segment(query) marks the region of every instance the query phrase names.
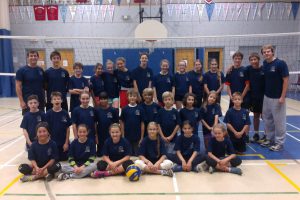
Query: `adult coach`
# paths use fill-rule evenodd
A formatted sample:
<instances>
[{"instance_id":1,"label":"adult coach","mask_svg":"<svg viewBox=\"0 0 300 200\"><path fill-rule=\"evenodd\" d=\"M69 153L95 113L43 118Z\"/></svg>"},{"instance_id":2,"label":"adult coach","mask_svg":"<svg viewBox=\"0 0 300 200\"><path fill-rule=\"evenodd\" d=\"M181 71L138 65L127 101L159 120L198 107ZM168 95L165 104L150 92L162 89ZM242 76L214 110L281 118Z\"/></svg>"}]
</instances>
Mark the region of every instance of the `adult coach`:
<instances>
[{"instance_id":1,"label":"adult coach","mask_svg":"<svg viewBox=\"0 0 300 200\"><path fill-rule=\"evenodd\" d=\"M43 111L44 111L45 103L44 79L44 72L42 68L37 65L37 60L38 62L39 55L37 51L29 51L27 54L27 63L29 63L25 66L20 68L16 73L16 92L19 99L21 110L22 108L22 114L23 114L29 111L29 109L26 104L28 96L33 95L37 95L39 99L39 109Z\"/></svg>"},{"instance_id":2,"label":"adult coach","mask_svg":"<svg viewBox=\"0 0 300 200\"><path fill-rule=\"evenodd\" d=\"M288 67L285 61L279 59L274 56L274 47L271 45L264 45L261 50L261 52L265 60L263 63L263 70L265 78L265 89L264 94L263 109L262 114L265 125L265 129L267 137L267 140L260 145L267 147L273 151L279 151L283 149L283 145L285 141L286 135L286 103L285 99L288 86L288 80L289 74Z\"/></svg>"}]
</instances>

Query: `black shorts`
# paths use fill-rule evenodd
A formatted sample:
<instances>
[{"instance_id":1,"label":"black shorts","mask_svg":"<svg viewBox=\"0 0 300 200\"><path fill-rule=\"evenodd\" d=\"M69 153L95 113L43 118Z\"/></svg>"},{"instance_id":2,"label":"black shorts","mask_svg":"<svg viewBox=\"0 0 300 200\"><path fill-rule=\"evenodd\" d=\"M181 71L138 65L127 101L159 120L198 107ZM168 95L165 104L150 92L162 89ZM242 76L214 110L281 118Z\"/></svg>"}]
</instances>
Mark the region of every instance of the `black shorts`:
<instances>
[{"instance_id":1,"label":"black shorts","mask_svg":"<svg viewBox=\"0 0 300 200\"><path fill-rule=\"evenodd\" d=\"M250 107L250 111L254 113L262 113L263 105L263 98L252 98L251 101Z\"/></svg>"}]
</instances>

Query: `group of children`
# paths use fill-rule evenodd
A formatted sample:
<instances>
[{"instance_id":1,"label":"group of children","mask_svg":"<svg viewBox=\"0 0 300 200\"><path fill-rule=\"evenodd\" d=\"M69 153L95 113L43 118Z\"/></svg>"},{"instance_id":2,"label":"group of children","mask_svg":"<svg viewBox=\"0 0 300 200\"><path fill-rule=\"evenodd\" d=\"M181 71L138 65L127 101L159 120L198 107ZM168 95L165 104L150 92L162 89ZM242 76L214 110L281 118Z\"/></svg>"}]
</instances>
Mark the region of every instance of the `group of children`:
<instances>
[{"instance_id":1,"label":"group of children","mask_svg":"<svg viewBox=\"0 0 300 200\"><path fill-rule=\"evenodd\" d=\"M202 75L202 66L199 60L195 61L195 69L190 72L185 72L186 64L183 60L179 62L179 71L172 77L169 72L169 64L167 60L161 60L161 72L153 77L151 69L147 67L148 58L146 54L141 55L141 65L131 73L126 67L124 58L118 58L116 62L118 70L114 71L112 62L108 61L108 78L103 79L103 64L96 64L95 75L91 77L89 83L82 75L82 66L79 62L74 64L74 75L69 79L68 88L71 98L70 107L71 118L66 110L66 94L51 88L46 115L40 109L37 95L30 95L27 100L29 111L24 116L21 126L25 135L28 152L28 157L32 164L21 164L19 171L25 175L21 180L25 182L45 177L50 180L58 173L58 180L90 176L94 178L104 177L123 173L129 165L134 164L147 173L159 174L173 177L173 172L186 171L192 171L199 172L208 169L212 174L215 170L242 175L241 169L236 167L242 163L236 155L246 151L246 137L249 131L250 121L248 109L253 105L247 97L249 88L249 79L245 69L240 67L242 54L237 53L233 56L234 64L228 71L225 79L223 73L218 70L218 64L216 59L211 59L209 71ZM222 115L220 104L220 96L225 80L230 98L230 106L224 118L225 126L219 123L219 119ZM198 127L202 123L204 143L207 154L200 153L200 141ZM73 129L74 139L69 145L70 131L71 124ZM68 160L68 164L61 166L59 161ZM257 113L259 118L260 111L258 107L253 111ZM138 160L132 161L130 156L137 156ZM103 158L95 164L96 157ZM257 58L256 54L252 54L249 59L253 58ZM94 107L89 105L91 97ZM120 103L121 115L117 108ZM177 109L173 108L174 102Z\"/></svg>"}]
</instances>

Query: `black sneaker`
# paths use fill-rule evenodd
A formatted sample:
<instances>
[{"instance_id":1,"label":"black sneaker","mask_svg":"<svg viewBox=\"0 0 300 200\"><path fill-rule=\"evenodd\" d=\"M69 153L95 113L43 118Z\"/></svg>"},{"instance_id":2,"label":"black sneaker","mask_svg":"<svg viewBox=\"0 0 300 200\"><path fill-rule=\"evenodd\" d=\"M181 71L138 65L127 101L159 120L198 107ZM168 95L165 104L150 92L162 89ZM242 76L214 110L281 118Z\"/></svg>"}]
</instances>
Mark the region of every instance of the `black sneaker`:
<instances>
[{"instance_id":1,"label":"black sneaker","mask_svg":"<svg viewBox=\"0 0 300 200\"><path fill-rule=\"evenodd\" d=\"M260 138L258 133L255 133L252 138L251 141L253 143L257 143L258 142Z\"/></svg>"},{"instance_id":2,"label":"black sneaker","mask_svg":"<svg viewBox=\"0 0 300 200\"><path fill-rule=\"evenodd\" d=\"M257 142L260 144L264 143L266 140L266 135L262 135L264 136Z\"/></svg>"},{"instance_id":3,"label":"black sneaker","mask_svg":"<svg viewBox=\"0 0 300 200\"><path fill-rule=\"evenodd\" d=\"M246 135L245 140L246 143L250 143L249 135Z\"/></svg>"}]
</instances>

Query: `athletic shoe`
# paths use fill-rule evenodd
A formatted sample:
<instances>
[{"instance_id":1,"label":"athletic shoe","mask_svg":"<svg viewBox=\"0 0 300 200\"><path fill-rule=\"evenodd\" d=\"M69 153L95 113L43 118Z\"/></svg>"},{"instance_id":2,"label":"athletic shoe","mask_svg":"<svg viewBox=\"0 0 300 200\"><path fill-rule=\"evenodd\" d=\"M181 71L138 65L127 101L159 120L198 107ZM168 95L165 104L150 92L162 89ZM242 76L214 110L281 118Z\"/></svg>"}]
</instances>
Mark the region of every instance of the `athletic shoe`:
<instances>
[{"instance_id":1,"label":"athletic shoe","mask_svg":"<svg viewBox=\"0 0 300 200\"><path fill-rule=\"evenodd\" d=\"M203 172L207 170L208 168L208 164L207 166L206 161L204 161L202 162L196 166L196 172Z\"/></svg>"},{"instance_id":2,"label":"athletic shoe","mask_svg":"<svg viewBox=\"0 0 300 200\"><path fill-rule=\"evenodd\" d=\"M109 172L107 171L99 171L97 170L93 172L89 175L93 178L103 178L109 176Z\"/></svg>"},{"instance_id":3,"label":"athletic shoe","mask_svg":"<svg viewBox=\"0 0 300 200\"><path fill-rule=\"evenodd\" d=\"M239 168L235 167L231 167L229 171L229 173L237 174L238 175L242 175L242 170Z\"/></svg>"},{"instance_id":4,"label":"athletic shoe","mask_svg":"<svg viewBox=\"0 0 300 200\"><path fill-rule=\"evenodd\" d=\"M270 147L271 145L271 141L269 140L264 140L266 141L260 144L260 145L264 147Z\"/></svg>"},{"instance_id":5,"label":"athletic shoe","mask_svg":"<svg viewBox=\"0 0 300 200\"><path fill-rule=\"evenodd\" d=\"M279 151L283 150L283 146L278 144L276 144L272 146L269 148L271 151Z\"/></svg>"},{"instance_id":6,"label":"athletic shoe","mask_svg":"<svg viewBox=\"0 0 300 200\"><path fill-rule=\"evenodd\" d=\"M172 171L175 172L182 172L183 170L182 165L174 164L172 168Z\"/></svg>"},{"instance_id":7,"label":"athletic shoe","mask_svg":"<svg viewBox=\"0 0 300 200\"><path fill-rule=\"evenodd\" d=\"M58 181L61 181L66 180L71 178L69 174L65 173L60 173L57 178Z\"/></svg>"},{"instance_id":8,"label":"athletic shoe","mask_svg":"<svg viewBox=\"0 0 300 200\"><path fill-rule=\"evenodd\" d=\"M255 133L252 138L251 141L253 143L257 143L258 142L260 138L259 139L259 134L257 133Z\"/></svg>"},{"instance_id":9,"label":"athletic shoe","mask_svg":"<svg viewBox=\"0 0 300 200\"><path fill-rule=\"evenodd\" d=\"M49 174L47 174L45 178L46 181L49 182L52 180L53 180L54 176L55 175Z\"/></svg>"},{"instance_id":10,"label":"athletic shoe","mask_svg":"<svg viewBox=\"0 0 300 200\"><path fill-rule=\"evenodd\" d=\"M216 171L215 168L214 169L211 165L208 170L210 174L212 174Z\"/></svg>"},{"instance_id":11,"label":"athletic shoe","mask_svg":"<svg viewBox=\"0 0 300 200\"><path fill-rule=\"evenodd\" d=\"M34 179L34 175L25 175L19 179L21 180L19 181L26 182L33 181Z\"/></svg>"},{"instance_id":12,"label":"athletic shoe","mask_svg":"<svg viewBox=\"0 0 300 200\"><path fill-rule=\"evenodd\" d=\"M260 144L264 143L267 139L266 140L266 135L262 135L264 136L257 142Z\"/></svg>"},{"instance_id":13,"label":"athletic shoe","mask_svg":"<svg viewBox=\"0 0 300 200\"><path fill-rule=\"evenodd\" d=\"M161 170L161 175L166 176L173 177L173 173L174 174L172 170L170 169L168 170Z\"/></svg>"}]
</instances>

